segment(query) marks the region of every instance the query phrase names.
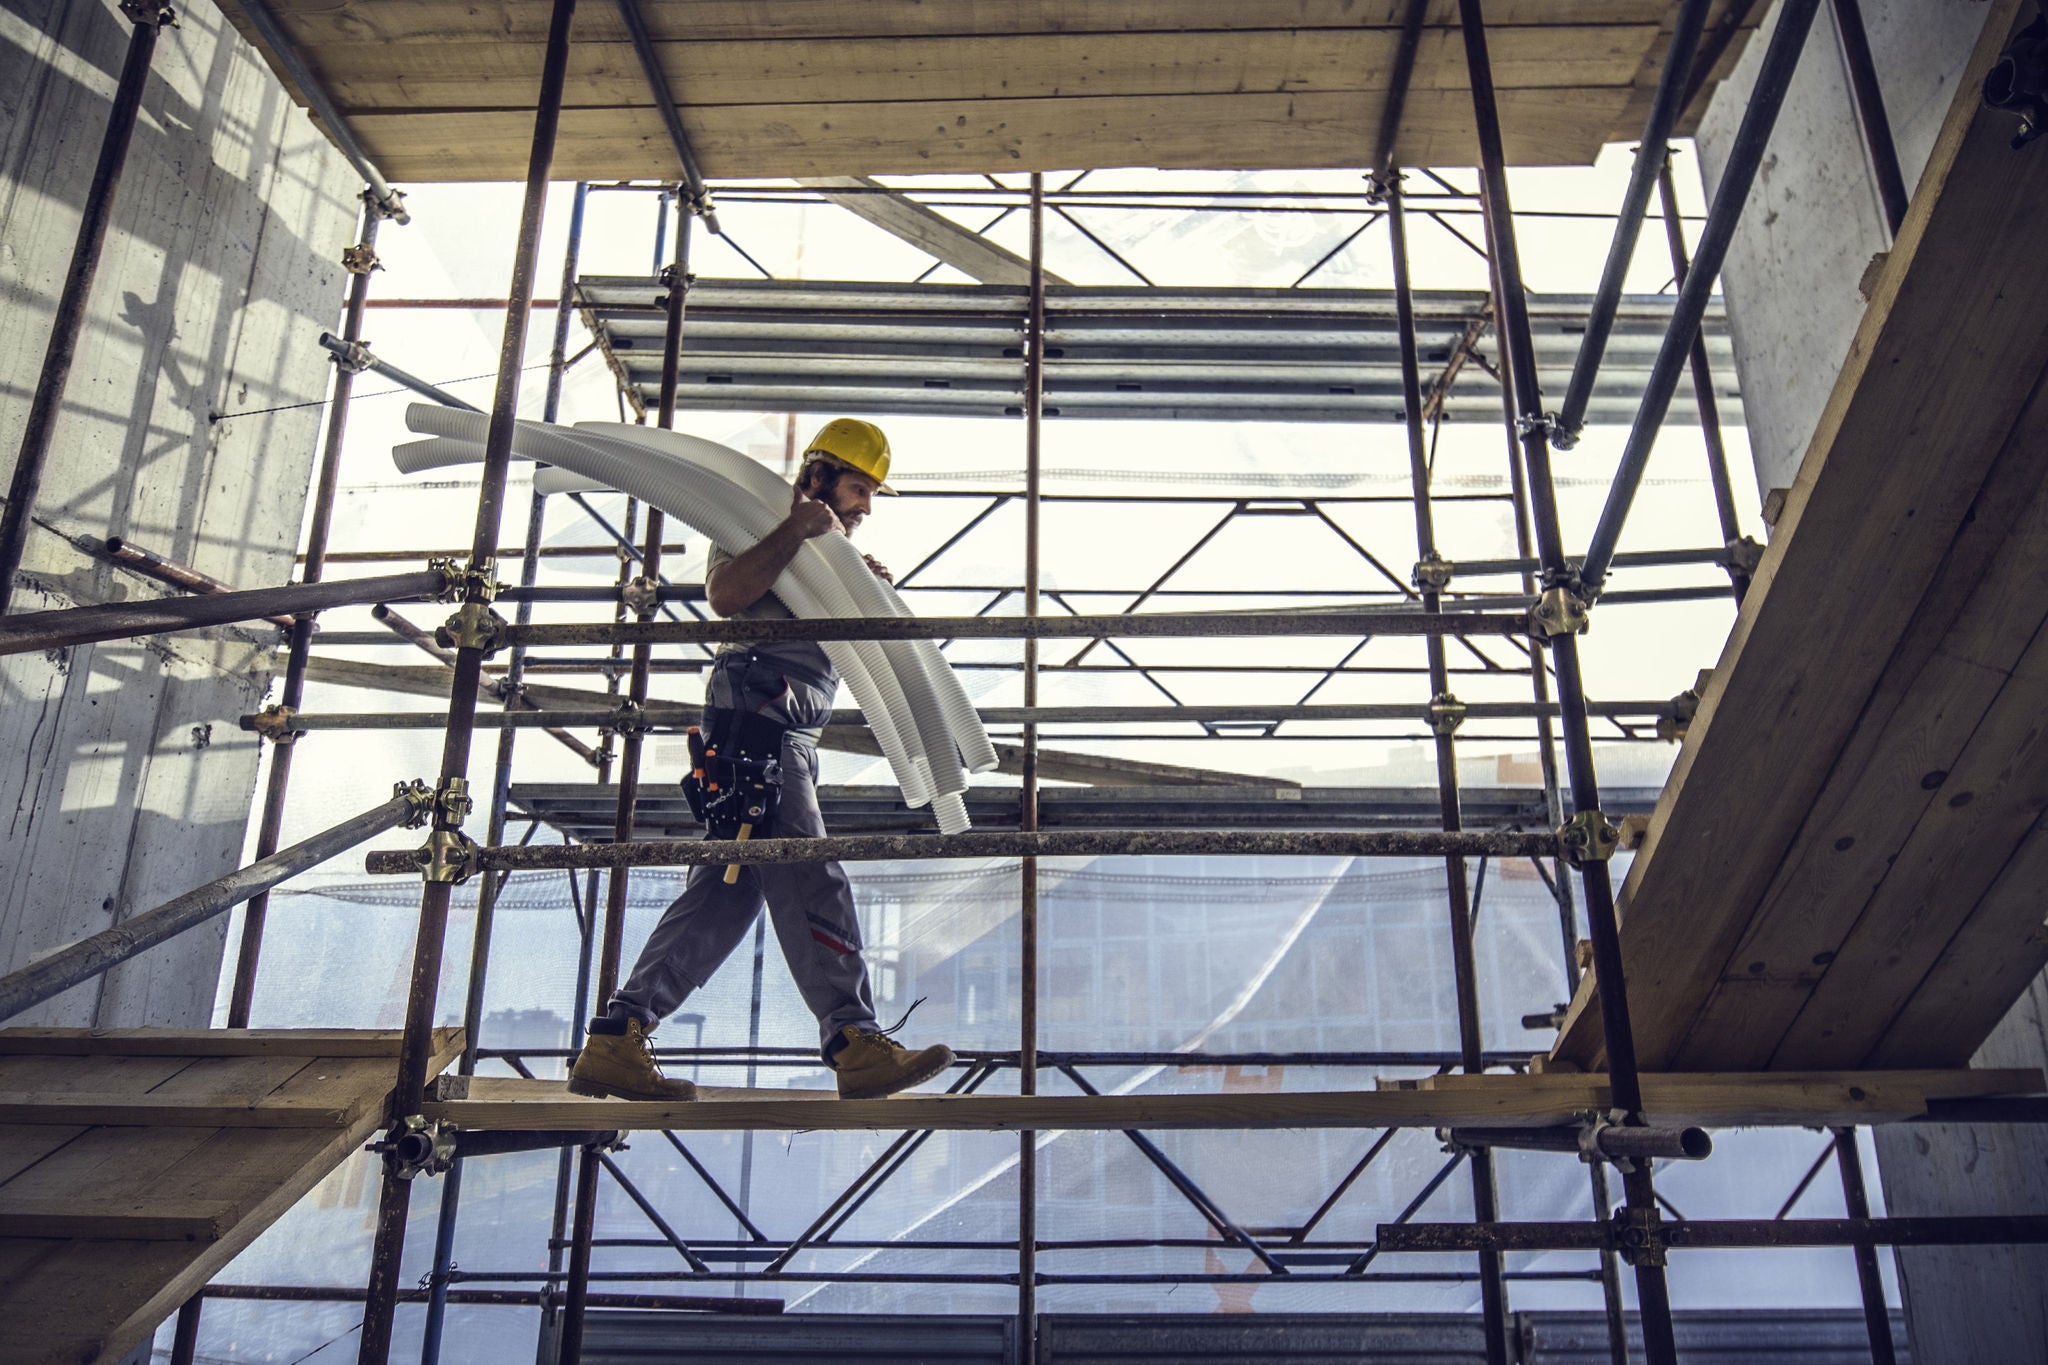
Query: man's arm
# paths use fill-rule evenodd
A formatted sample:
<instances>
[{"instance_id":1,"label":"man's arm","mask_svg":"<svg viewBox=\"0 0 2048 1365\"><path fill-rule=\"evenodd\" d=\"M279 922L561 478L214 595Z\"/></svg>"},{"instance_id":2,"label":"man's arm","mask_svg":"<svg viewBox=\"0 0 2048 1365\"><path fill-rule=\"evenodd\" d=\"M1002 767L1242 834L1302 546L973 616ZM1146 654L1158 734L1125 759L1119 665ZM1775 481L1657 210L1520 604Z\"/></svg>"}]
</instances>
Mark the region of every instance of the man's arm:
<instances>
[{"instance_id":1,"label":"man's arm","mask_svg":"<svg viewBox=\"0 0 2048 1365\"><path fill-rule=\"evenodd\" d=\"M752 606L767 593L806 540L842 528L830 506L807 497L800 491L794 492L790 514L770 534L708 575L706 583L707 602L716 615L727 618Z\"/></svg>"}]
</instances>

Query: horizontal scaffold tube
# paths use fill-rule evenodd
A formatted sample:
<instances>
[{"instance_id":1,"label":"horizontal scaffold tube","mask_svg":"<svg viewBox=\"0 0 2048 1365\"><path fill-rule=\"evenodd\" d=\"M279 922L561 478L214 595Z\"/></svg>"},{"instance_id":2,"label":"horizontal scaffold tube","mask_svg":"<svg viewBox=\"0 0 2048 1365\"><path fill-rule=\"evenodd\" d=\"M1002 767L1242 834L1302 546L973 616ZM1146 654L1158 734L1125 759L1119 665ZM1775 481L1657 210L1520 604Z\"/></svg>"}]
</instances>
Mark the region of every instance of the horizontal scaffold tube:
<instances>
[{"instance_id":1,"label":"horizontal scaffold tube","mask_svg":"<svg viewBox=\"0 0 2048 1365\"><path fill-rule=\"evenodd\" d=\"M0 619L0 656L290 615L336 607L437 597L449 588L449 580L439 569L356 579L344 579L245 591L112 604L16 615Z\"/></svg>"},{"instance_id":2,"label":"horizontal scaffold tube","mask_svg":"<svg viewBox=\"0 0 2048 1365\"><path fill-rule=\"evenodd\" d=\"M418 810L426 789L420 797L404 794L248 866L60 950L0 980L0 1019L11 1017L117 965L256 896L382 832L404 824Z\"/></svg>"},{"instance_id":3,"label":"horizontal scaffold tube","mask_svg":"<svg viewBox=\"0 0 2048 1365\"><path fill-rule=\"evenodd\" d=\"M981 707L980 718L989 725L1056 724L1185 723L1213 725L1250 725L1296 721L1318 722L1404 720L1428 723L1433 717L1428 705L1391 703L1311 704L1266 706L1145 706ZM444 711L298 713L273 721L272 716L251 714L239 718L243 730L325 731L438 729L446 724ZM617 727L622 716L616 708L559 707L540 712L504 712L478 716L478 728ZM1525 719L1558 714L1557 705L1521 701L1465 704L1464 715L1467 720ZM1676 714L1670 701L1589 703L1589 714L1649 724ZM658 729L696 725L702 710L691 704L650 702L636 719ZM866 722L861 710L837 709L825 723L836 726L860 726Z\"/></svg>"},{"instance_id":4,"label":"horizontal scaffold tube","mask_svg":"<svg viewBox=\"0 0 2048 1365\"><path fill-rule=\"evenodd\" d=\"M1074 639L1159 637L1174 638L1316 636L1520 635L1529 631L1526 615L1352 611L1285 614L1171 613L1045 617L959 617L800 619L740 619L708 621L514 625L504 633L505 643L533 648L606 644L949 639Z\"/></svg>"},{"instance_id":5,"label":"horizontal scaffold tube","mask_svg":"<svg viewBox=\"0 0 2048 1365\"><path fill-rule=\"evenodd\" d=\"M1657 1234L1672 1249L1784 1248L1865 1245L1917 1246L2030 1244L2048 1242L2048 1215L1952 1216L1849 1219L1686 1220L1661 1223ZM1503 1222L1475 1224L1379 1224L1377 1243L1383 1252L1468 1252L1477 1250L1526 1251L1621 1249L1620 1235L1610 1225L1594 1222Z\"/></svg>"},{"instance_id":6,"label":"horizontal scaffold tube","mask_svg":"<svg viewBox=\"0 0 2048 1365\"><path fill-rule=\"evenodd\" d=\"M1550 831L1237 831L1059 830L1032 832L985 832L954 835L858 836L737 841L683 840L482 848L475 850L477 870L490 871L962 858L1244 855L1362 857L1558 857L1558 840ZM366 860L367 872L380 875L418 874L419 866L412 851L373 851Z\"/></svg>"}]
</instances>

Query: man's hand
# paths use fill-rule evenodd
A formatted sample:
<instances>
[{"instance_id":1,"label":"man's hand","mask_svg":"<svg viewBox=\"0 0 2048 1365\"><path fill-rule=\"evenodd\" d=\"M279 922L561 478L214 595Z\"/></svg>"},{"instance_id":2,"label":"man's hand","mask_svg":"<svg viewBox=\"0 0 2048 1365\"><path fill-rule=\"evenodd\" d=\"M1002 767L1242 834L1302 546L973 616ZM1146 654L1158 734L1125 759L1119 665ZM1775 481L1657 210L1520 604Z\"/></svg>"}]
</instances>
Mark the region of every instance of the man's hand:
<instances>
[{"instance_id":1,"label":"man's hand","mask_svg":"<svg viewBox=\"0 0 2048 1365\"><path fill-rule=\"evenodd\" d=\"M844 535L844 527L830 505L809 497L799 489L794 491L790 512L785 523L798 532L803 539L813 538L836 531Z\"/></svg>"},{"instance_id":2,"label":"man's hand","mask_svg":"<svg viewBox=\"0 0 2048 1365\"><path fill-rule=\"evenodd\" d=\"M863 559L872 572L886 583L893 584L893 576L890 570L869 555L864 554Z\"/></svg>"}]
</instances>

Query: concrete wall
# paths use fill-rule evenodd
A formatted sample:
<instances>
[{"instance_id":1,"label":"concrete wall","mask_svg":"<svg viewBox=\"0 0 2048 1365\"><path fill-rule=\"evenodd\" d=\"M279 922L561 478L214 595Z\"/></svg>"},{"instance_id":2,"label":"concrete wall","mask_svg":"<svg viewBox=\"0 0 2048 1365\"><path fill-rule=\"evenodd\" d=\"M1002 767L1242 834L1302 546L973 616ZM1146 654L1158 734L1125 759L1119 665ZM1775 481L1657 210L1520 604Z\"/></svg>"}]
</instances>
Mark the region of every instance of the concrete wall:
<instances>
[{"instance_id":1,"label":"concrete wall","mask_svg":"<svg viewBox=\"0 0 2048 1365\"><path fill-rule=\"evenodd\" d=\"M259 59L206 0L194 0L161 37L12 609L23 612L161 595L162 589L84 554L85 538L118 535L240 586L289 580L329 374L316 336L336 315L344 281L336 257L354 235L353 173L292 105ZM0 660L0 973L231 870L241 856L259 753L233 719L262 703L275 631L250 628L191 633ZM14 460L131 26L104 0L11 0L0 16L0 479ZM211 1015L226 921L193 932L12 1022L204 1024ZM308 404L262 415L216 420L223 414Z\"/></svg>"},{"instance_id":2,"label":"concrete wall","mask_svg":"<svg viewBox=\"0 0 2048 1365\"><path fill-rule=\"evenodd\" d=\"M1872 255L1889 244L1857 127L1836 35L1823 5L1722 275L1756 467L1758 495L1791 484L1865 306L1857 286ZM1918 1365L1974 1365L1989 1361L2048 1360L2048 1247L1908 1249L1897 1256L1914 1362ZM1899 1126L1874 1131L1887 1210L1898 1215L2048 1213L2048 1133L2033 1127ZM1956 82L1979 35L1988 6L1977 0L1864 0L1863 10L1903 170L1910 192L1957 94ZM2038 979L1975 1058L1981 1066L2048 1066L2048 978ZM1707 185L1717 184L1763 47L1753 43L1701 126L1697 145Z\"/></svg>"}]
</instances>

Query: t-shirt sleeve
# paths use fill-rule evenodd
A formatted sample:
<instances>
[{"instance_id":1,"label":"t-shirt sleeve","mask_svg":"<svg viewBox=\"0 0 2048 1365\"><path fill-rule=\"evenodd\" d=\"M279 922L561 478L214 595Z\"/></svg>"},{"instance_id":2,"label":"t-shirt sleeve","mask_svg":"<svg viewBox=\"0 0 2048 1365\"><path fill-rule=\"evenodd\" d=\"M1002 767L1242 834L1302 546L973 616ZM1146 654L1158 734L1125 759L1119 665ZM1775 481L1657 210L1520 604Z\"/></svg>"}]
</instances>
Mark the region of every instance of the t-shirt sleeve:
<instances>
[{"instance_id":1,"label":"t-shirt sleeve","mask_svg":"<svg viewBox=\"0 0 2048 1365\"><path fill-rule=\"evenodd\" d=\"M710 547L705 572L707 580L713 572L727 563L731 562L735 557L713 542Z\"/></svg>"}]
</instances>

